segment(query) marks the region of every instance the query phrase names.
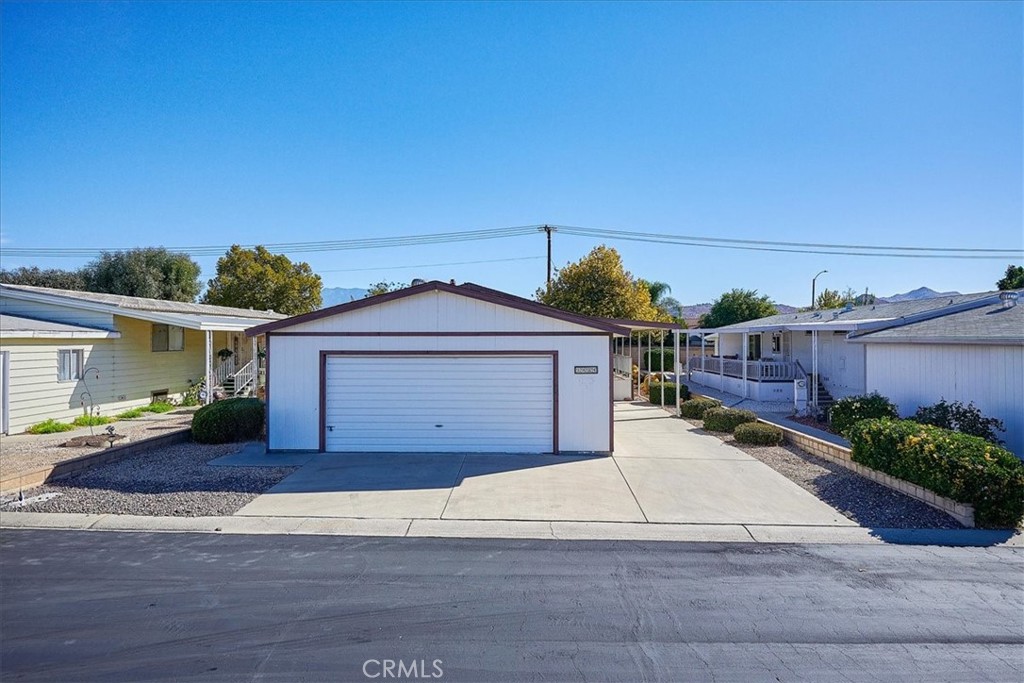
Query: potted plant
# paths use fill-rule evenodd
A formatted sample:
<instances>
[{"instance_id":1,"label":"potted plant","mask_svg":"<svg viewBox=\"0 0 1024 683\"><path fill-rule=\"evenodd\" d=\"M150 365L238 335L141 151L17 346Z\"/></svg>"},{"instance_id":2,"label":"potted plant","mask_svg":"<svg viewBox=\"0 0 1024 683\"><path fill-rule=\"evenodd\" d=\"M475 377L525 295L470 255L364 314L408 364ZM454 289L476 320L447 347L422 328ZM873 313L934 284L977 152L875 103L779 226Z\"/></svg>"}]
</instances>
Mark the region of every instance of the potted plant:
<instances>
[{"instance_id":1,"label":"potted plant","mask_svg":"<svg viewBox=\"0 0 1024 683\"><path fill-rule=\"evenodd\" d=\"M233 351L228 348L223 348L217 351L217 356L222 362L233 356Z\"/></svg>"}]
</instances>

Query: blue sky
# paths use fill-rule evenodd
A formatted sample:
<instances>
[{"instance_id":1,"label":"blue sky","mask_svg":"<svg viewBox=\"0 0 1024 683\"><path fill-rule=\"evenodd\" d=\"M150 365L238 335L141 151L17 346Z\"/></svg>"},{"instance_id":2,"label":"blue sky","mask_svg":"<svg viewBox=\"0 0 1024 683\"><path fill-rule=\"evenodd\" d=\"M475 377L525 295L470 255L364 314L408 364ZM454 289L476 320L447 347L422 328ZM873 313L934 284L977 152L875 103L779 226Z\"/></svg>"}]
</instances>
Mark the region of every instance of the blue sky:
<instances>
[{"instance_id":1,"label":"blue sky","mask_svg":"<svg viewBox=\"0 0 1024 683\"><path fill-rule=\"evenodd\" d=\"M546 223L718 237L907 246L1023 248L1022 3L532 3L528 4L170 3L3 3L0 74L0 247L127 247L289 242L415 234ZM812 275L825 268L822 286L890 294L919 286L966 291L990 290L1009 260L916 260L750 252L611 241L635 275L667 282L684 303L708 302L731 287L755 288L783 303L807 304ZM326 286L359 287L378 280L457 279L529 296L544 281L544 242L541 234L494 241L296 255L322 274ZM555 264L576 260L597 243L590 238L555 235ZM4 265L81 266L86 259L17 259L0 254ZM213 275L216 257L203 257L204 279Z\"/></svg>"}]
</instances>

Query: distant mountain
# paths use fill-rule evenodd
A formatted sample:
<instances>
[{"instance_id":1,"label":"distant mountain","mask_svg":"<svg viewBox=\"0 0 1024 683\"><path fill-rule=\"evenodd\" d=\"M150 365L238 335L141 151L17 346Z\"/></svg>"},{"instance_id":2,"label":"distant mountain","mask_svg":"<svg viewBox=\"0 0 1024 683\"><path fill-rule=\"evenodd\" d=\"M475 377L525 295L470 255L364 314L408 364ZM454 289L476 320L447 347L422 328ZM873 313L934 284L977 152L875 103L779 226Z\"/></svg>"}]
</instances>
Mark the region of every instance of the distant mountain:
<instances>
[{"instance_id":1,"label":"distant mountain","mask_svg":"<svg viewBox=\"0 0 1024 683\"><path fill-rule=\"evenodd\" d=\"M353 300L358 300L364 298L369 290L357 288L324 288L322 291L322 304L321 308L325 308L336 305L346 303Z\"/></svg>"},{"instance_id":2,"label":"distant mountain","mask_svg":"<svg viewBox=\"0 0 1024 683\"><path fill-rule=\"evenodd\" d=\"M897 294L887 297L879 297L877 301L884 302L898 302L916 300L921 300L940 297L960 295L960 293L956 291L938 292L927 287L921 287L902 294Z\"/></svg>"}]
</instances>

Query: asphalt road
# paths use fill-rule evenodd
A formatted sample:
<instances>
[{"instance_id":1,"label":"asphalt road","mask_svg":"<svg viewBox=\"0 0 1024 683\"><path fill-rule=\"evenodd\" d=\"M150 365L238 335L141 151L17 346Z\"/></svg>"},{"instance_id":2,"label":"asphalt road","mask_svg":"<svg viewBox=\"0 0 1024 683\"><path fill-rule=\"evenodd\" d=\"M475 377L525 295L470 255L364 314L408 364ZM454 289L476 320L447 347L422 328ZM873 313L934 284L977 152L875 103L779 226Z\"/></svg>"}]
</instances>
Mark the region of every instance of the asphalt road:
<instances>
[{"instance_id":1,"label":"asphalt road","mask_svg":"<svg viewBox=\"0 0 1024 683\"><path fill-rule=\"evenodd\" d=\"M1020 550L889 546L831 546L403 539L5 530L0 538L0 676L5 681L508 681L987 681L1024 681L1024 554Z\"/></svg>"}]
</instances>

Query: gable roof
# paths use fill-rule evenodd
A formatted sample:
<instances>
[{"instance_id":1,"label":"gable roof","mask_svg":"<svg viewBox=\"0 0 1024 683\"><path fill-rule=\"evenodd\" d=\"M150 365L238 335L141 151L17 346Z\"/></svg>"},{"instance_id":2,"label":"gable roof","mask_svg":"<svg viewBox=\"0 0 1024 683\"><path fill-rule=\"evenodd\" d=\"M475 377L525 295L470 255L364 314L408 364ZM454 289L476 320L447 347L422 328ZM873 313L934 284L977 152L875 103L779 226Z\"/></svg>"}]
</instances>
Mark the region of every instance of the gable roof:
<instances>
[{"instance_id":1,"label":"gable roof","mask_svg":"<svg viewBox=\"0 0 1024 683\"><path fill-rule=\"evenodd\" d=\"M628 329L607 321L564 311L533 301L471 283L456 285L435 280L403 289L341 304L285 319L261 324L246 330L247 335L252 336L286 328L291 326L347 313L353 311L431 292L439 291L528 312L614 334L628 335Z\"/></svg>"},{"instance_id":2,"label":"gable roof","mask_svg":"<svg viewBox=\"0 0 1024 683\"><path fill-rule=\"evenodd\" d=\"M850 310L840 309L829 309L776 315L717 328L708 328L704 331L727 333L797 330L827 330L852 332L874 330L947 315L998 301L998 292L985 292L963 295L938 297L931 299L874 304L854 307Z\"/></svg>"},{"instance_id":3,"label":"gable roof","mask_svg":"<svg viewBox=\"0 0 1024 683\"><path fill-rule=\"evenodd\" d=\"M1019 304L1005 308L1000 300L988 304L938 317L850 337L851 342L876 343L990 344L1007 345L1024 345L1024 306Z\"/></svg>"},{"instance_id":4,"label":"gable roof","mask_svg":"<svg viewBox=\"0 0 1024 683\"><path fill-rule=\"evenodd\" d=\"M79 309L97 311L155 322L203 330L241 330L264 321L282 319L287 316L275 312L153 299L120 295L8 284L0 284L0 295L14 299L38 302Z\"/></svg>"},{"instance_id":5,"label":"gable roof","mask_svg":"<svg viewBox=\"0 0 1024 683\"><path fill-rule=\"evenodd\" d=\"M121 336L120 332L99 328L70 324L0 313L0 338L7 339L20 339L41 338L64 339L86 338L95 339L111 338L115 339Z\"/></svg>"}]
</instances>

